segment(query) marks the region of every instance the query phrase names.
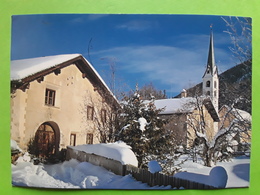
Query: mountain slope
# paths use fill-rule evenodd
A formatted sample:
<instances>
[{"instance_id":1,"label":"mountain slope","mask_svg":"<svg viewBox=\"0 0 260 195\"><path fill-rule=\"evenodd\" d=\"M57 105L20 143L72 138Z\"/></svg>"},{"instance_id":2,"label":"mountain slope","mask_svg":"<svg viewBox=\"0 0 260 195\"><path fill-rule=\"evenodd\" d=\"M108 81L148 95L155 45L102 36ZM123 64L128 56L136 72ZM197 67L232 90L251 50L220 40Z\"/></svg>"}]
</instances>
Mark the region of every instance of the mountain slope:
<instances>
[{"instance_id":1,"label":"mountain slope","mask_svg":"<svg viewBox=\"0 0 260 195\"><path fill-rule=\"evenodd\" d=\"M220 109L223 105L227 105L230 106L233 104L235 108L236 108L247 111L247 112L251 113L251 95L252 89L251 91L252 86L251 82L252 74L252 63L251 61L247 61L245 62L237 65L227 70L219 75L219 107ZM200 83L186 90L187 92L187 96L193 97L193 96L202 94L202 83ZM180 94L177 96L175 97L180 97Z\"/></svg>"}]
</instances>

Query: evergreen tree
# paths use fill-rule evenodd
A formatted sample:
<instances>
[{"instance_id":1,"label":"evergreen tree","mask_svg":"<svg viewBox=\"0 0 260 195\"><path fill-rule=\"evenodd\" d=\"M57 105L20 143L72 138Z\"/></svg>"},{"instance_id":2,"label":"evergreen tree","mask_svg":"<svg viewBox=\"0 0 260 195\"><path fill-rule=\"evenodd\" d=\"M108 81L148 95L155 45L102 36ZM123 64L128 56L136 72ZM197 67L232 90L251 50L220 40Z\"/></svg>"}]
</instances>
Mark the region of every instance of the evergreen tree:
<instances>
[{"instance_id":1,"label":"evergreen tree","mask_svg":"<svg viewBox=\"0 0 260 195\"><path fill-rule=\"evenodd\" d=\"M172 148L169 144L171 143L171 135L164 128L165 120L158 117L160 110L155 108L153 100L147 101L143 101L137 91L133 96L128 99L123 105L123 113L121 116L121 124L122 128L118 134L118 140L122 140L132 147L133 152L136 154L140 167L145 167L151 158L161 159L165 157L165 154L169 154Z\"/></svg>"}]
</instances>

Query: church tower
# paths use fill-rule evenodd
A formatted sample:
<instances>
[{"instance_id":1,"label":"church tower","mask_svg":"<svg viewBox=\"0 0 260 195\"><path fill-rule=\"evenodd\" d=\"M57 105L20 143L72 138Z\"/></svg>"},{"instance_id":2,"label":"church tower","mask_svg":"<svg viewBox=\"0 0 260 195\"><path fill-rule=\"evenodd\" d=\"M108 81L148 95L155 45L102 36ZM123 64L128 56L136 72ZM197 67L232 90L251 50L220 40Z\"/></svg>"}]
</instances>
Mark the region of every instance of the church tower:
<instances>
[{"instance_id":1,"label":"church tower","mask_svg":"<svg viewBox=\"0 0 260 195\"><path fill-rule=\"evenodd\" d=\"M215 64L214 50L213 37L213 33L212 28L211 26L210 41L209 48L208 59L206 69L204 74L202 78L203 78L203 88L202 86L203 95L208 96L210 96L211 99L216 111L217 111L218 114L219 91L219 82L217 66Z\"/></svg>"}]
</instances>

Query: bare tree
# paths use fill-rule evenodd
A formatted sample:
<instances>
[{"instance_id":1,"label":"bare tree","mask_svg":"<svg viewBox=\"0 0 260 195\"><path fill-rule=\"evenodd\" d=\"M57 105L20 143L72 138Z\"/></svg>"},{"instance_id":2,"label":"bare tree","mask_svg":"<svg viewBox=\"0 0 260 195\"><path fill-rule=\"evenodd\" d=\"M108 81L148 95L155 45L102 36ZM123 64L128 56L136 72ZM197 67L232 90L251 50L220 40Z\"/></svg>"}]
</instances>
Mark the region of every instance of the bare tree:
<instances>
[{"instance_id":1,"label":"bare tree","mask_svg":"<svg viewBox=\"0 0 260 195\"><path fill-rule=\"evenodd\" d=\"M119 119L118 115L120 110L119 108L119 104L117 101L110 92L106 92L102 91L101 94L100 92L101 96L98 100L97 98L93 99L93 98L90 94L85 96L84 101L82 107L82 112L84 113L84 117L83 119L85 122L87 132L90 128L94 130L95 136L99 141L101 143L107 143L114 142L115 140L115 133L118 128L118 119ZM101 91L101 90L97 88L96 91Z\"/></svg>"},{"instance_id":2,"label":"bare tree","mask_svg":"<svg viewBox=\"0 0 260 195\"><path fill-rule=\"evenodd\" d=\"M239 60L241 64L237 65L240 67L239 71L233 72L234 75L227 75L223 74L222 78L219 78L224 82L221 82L222 86L220 86L220 93L222 96L223 102L231 107L234 101L236 103L235 107L240 109L245 110L251 113L251 87L252 65L252 22L251 18L245 17L222 17L223 21L226 23L227 29L225 32L229 34L231 40L232 46L229 48L233 54L235 58ZM239 80L234 80L235 78L239 78ZM227 102L228 100L232 100L232 102Z\"/></svg>"},{"instance_id":3,"label":"bare tree","mask_svg":"<svg viewBox=\"0 0 260 195\"><path fill-rule=\"evenodd\" d=\"M100 59L102 60L106 60L109 66L110 72L110 78L108 79L109 83L109 87L113 93L114 95L116 91L116 63L117 59L114 57L104 57Z\"/></svg>"},{"instance_id":4,"label":"bare tree","mask_svg":"<svg viewBox=\"0 0 260 195\"><path fill-rule=\"evenodd\" d=\"M145 84L139 89L138 87L138 92L140 96L142 99L143 100L160 99L165 99L167 98L166 91L164 90L160 90L155 87L151 81L150 83L146 84ZM126 99L127 99L132 96L133 96L135 92L134 90L130 90L124 97ZM139 85L137 84L136 84L137 86Z\"/></svg>"},{"instance_id":5,"label":"bare tree","mask_svg":"<svg viewBox=\"0 0 260 195\"><path fill-rule=\"evenodd\" d=\"M225 32L229 34L231 39L232 45L233 45L230 49L234 55L235 57L239 59L241 63L252 60L252 22L251 18L245 17L222 17L223 20L228 28Z\"/></svg>"},{"instance_id":6,"label":"bare tree","mask_svg":"<svg viewBox=\"0 0 260 195\"><path fill-rule=\"evenodd\" d=\"M196 114L192 113L188 115L187 125L192 129L191 135L190 137L192 142L191 149L194 157L200 156L203 161L205 166L212 166L212 163L216 163L218 161L227 160L233 156L236 149L234 147L239 145L242 147L248 146L250 142L251 138L251 123L250 114L232 107L227 106L225 110L222 109L220 116L220 126L219 131L215 134L212 133L212 125L205 114L206 113L206 109L204 105L205 101L205 97L196 97L194 101L188 104L187 106L193 105L196 109ZM240 150L245 150L245 148L240 148ZM193 159L196 160L196 158Z\"/></svg>"}]
</instances>

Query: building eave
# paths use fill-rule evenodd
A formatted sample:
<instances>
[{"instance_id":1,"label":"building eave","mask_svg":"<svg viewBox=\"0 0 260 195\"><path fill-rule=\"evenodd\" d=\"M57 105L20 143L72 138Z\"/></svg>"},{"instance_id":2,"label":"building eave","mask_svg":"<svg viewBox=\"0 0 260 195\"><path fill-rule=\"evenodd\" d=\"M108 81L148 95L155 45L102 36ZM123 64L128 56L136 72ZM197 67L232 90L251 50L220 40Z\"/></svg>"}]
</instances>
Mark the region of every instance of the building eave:
<instances>
[{"instance_id":1,"label":"building eave","mask_svg":"<svg viewBox=\"0 0 260 195\"><path fill-rule=\"evenodd\" d=\"M119 103L117 99L114 95L110 90L102 79L94 69L92 65L81 55L80 54L78 55L72 57L72 58L62 62L49 67L43 70L38 71L31 74L23 78L19 79L15 79L11 80L11 85L12 91L17 90L15 89L20 89L24 91L29 88L30 82L37 80L39 82L43 81L45 76L53 73L57 75L61 73L62 69L70 65L75 65L81 71L82 75L83 78L87 78L92 84L100 93L102 95L107 94L113 99L115 103L119 105Z\"/></svg>"},{"instance_id":2,"label":"building eave","mask_svg":"<svg viewBox=\"0 0 260 195\"><path fill-rule=\"evenodd\" d=\"M219 122L220 121L219 116L213 104L212 103L211 99L210 98L206 98L203 100L203 104L206 108L215 122Z\"/></svg>"}]
</instances>

